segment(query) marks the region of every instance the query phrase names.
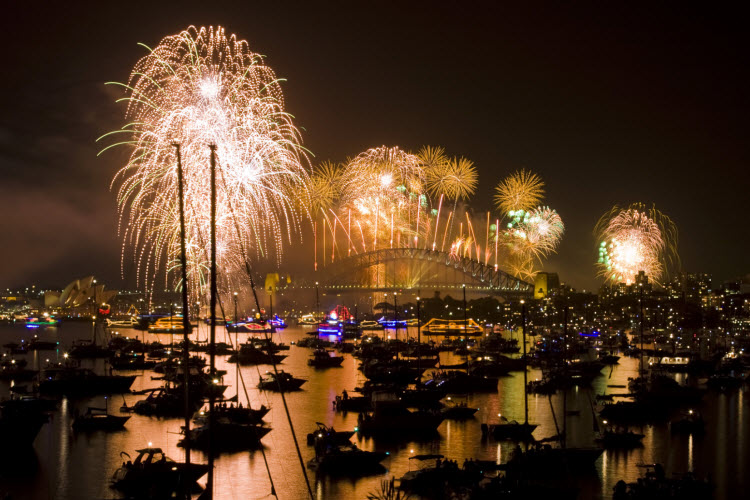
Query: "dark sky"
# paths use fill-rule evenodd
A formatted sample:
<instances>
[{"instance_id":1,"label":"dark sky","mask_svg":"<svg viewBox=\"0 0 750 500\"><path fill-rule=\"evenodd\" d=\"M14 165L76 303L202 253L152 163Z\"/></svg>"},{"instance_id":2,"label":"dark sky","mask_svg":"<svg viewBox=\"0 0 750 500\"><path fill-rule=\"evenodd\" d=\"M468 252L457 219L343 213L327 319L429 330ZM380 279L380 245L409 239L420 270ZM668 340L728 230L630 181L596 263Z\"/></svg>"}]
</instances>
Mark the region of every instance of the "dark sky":
<instances>
[{"instance_id":1,"label":"dark sky","mask_svg":"<svg viewBox=\"0 0 750 500\"><path fill-rule=\"evenodd\" d=\"M283 86L288 107L317 160L342 160L372 146L393 145L415 150L424 145L443 145L449 154L469 157L479 167L481 186L470 205L480 212L490 208L493 189L500 179L521 166L539 173L547 184L547 203L558 210L568 227L562 245L546 267L577 288L595 287L593 226L601 214L616 203L651 202L673 218L680 230L679 252L686 270L711 272L719 282L748 272L749 231L747 222L749 45L744 13L725 6L704 4L702 9L660 3L606 2L561 6L554 3L507 7L475 2L346 2L317 5L313 2L175 2L68 2L43 7L33 2L13 2L2 10L3 70L0 87L0 287L34 284L60 287L74 278L93 273L114 288L133 282L129 265L125 282L120 281L120 249L115 200L108 184L124 160L123 152L97 156L97 136L120 127L123 108L113 103L118 94L103 82L126 81L133 64L146 53L136 42L155 46L161 38L191 25L221 25L245 39L287 83Z\"/></svg>"}]
</instances>

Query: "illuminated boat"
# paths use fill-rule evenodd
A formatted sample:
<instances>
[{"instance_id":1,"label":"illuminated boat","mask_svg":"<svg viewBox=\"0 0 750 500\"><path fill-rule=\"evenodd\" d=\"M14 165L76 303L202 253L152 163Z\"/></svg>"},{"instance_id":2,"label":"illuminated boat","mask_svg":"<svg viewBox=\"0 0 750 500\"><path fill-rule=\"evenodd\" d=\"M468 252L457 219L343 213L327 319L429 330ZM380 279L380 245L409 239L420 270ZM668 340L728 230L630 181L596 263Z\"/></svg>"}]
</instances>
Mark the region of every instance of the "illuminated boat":
<instances>
[{"instance_id":1,"label":"illuminated boat","mask_svg":"<svg viewBox=\"0 0 750 500\"><path fill-rule=\"evenodd\" d=\"M363 330L381 330L383 329L383 325L381 325L378 321L370 320L366 320L361 322L359 326Z\"/></svg>"},{"instance_id":2,"label":"illuminated boat","mask_svg":"<svg viewBox=\"0 0 750 500\"><path fill-rule=\"evenodd\" d=\"M272 326L277 329L282 329L287 327L287 324L284 319L278 316L279 315L274 315L274 317L268 320L268 323Z\"/></svg>"},{"instance_id":3,"label":"illuminated boat","mask_svg":"<svg viewBox=\"0 0 750 500\"><path fill-rule=\"evenodd\" d=\"M483 328L474 320L469 318L465 322L462 320L446 320L437 318L433 318L423 325L422 332L427 335L459 336L463 337L468 336L479 336L483 334Z\"/></svg>"},{"instance_id":4,"label":"illuminated boat","mask_svg":"<svg viewBox=\"0 0 750 500\"><path fill-rule=\"evenodd\" d=\"M248 321L239 321L235 323L229 322L226 325L227 330L231 332L246 333L272 333L276 330L272 324L263 324L258 322Z\"/></svg>"},{"instance_id":5,"label":"illuminated boat","mask_svg":"<svg viewBox=\"0 0 750 500\"><path fill-rule=\"evenodd\" d=\"M318 335L330 335L343 336L344 330L344 323L335 319L329 319L325 321L318 324Z\"/></svg>"},{"instance_id":6,"label":"illuminated boat","mask_svg":"<svg viewBox=\"0 0 750 500\"><path fill-rule=\"evenodd\" d=\"M136 316L122 316L124 317L112 318L107 318L106 323L107 327L114 328L133 328L139 325L139 322Z\"/></svg>"},{"instance_id":7,"label":"illuminated boat","mask_svg":"<svg viewBox=\"0 0 750 500\"><path fill-rule=\"evenodd\" d=\"M55 318L54 316L43 316L41 317L30 317L26 318L25 324L27 328L33 329L43 327L51 327L60 325L60 320Z\"/></svg>"},{"instance_id":8,"label":"illuminated boat","mask_svg":"<svg viewBox=\"0 0 750 500\"><path fill-rule=\"evenodd\" d=\"M168 316L157 319L156 322L148 327L148 331L151 333L166 333L171 334L183 332L183 318L180 316Z\"/></svg>"},{"instance_id":9,"label":"illuminated boat","mask_svg":"<svg viewBox=\"0 0 750 500\"><path fill-rule=\"evenodd\" d=\"M315 318L313 314L306 314L301 317L297 320L297 324L303 326L314 326L318 324L318 320Z\"/></svg>"}]
</instances>

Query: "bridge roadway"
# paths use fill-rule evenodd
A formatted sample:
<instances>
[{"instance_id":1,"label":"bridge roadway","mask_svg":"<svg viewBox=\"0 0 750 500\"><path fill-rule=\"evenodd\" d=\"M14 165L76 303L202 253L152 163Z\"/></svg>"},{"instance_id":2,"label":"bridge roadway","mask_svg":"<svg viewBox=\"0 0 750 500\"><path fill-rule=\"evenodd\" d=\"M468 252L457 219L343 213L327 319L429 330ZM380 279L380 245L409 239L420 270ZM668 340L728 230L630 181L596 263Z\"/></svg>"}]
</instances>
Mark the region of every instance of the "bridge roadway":
<instances>
[{"instance_id":1,"label":"bridge roadway","mask_svg":"<svg viewBox=\"0 0 750 500\"><path fill-rule=\"evenodd\" d=\"M361 291L383 292L408 289L416 290L423 289L460 289L465 285L467 290L480 291L495 295L514 295L524 296L533 293L533 285L494 267L466 257L455 257L446 252L414 248L390 248L361 253L337 260L306 279L286 288L315 288L317 281L319 289L332 291Z\"/></svg>"}]
</instances>

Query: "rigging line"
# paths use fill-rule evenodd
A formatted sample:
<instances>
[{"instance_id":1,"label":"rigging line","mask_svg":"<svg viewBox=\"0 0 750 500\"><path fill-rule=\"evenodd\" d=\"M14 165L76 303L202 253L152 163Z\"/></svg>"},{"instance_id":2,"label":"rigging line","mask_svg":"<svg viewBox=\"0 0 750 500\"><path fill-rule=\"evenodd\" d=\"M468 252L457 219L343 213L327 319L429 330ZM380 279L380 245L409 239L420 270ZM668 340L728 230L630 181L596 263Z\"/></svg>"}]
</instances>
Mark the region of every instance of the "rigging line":
<instances>
[{"instance_id":1,"label":"rigging line","mask_svg":"<svg viewBox=\"0 0 750 500\"><path fill-rule=\"evenodd\" d=\"M263 444L259 441L259 447L261 452L271 485L271 495L278 499L276 492L275 485L273 480ZM239 341L236 337L236 345L237 357L236 362L238 367L238 371L239 379L242 383L242 387L245 394L246 400L249 409L250 407L250 402L249 395L241 370L239 370L240 363L239 358ZM230 343L231 341L231 335L230 337Z\"/></svg>"},{"instance_id":2,"label":"rigging line","mask_svg":"<svg viewBox=\"0 0 750 500\"><path fill-rule=\"evenodd\" d=\"M313 494L311 486L294 428L284 393L282 389L276 362L272 355L270 357L276 379L279 386L279 390L282 400L299 461L303 474L309 495L311 499L315 498ZM242 258L244 262L246 273L250 283L257 309L260 313L260 306L251 267L246 253L244 244L231 201L228 199L227 201L232 219L236 230ZM269 341L268 333L265 328L263 331L267 346ZM226 184L222 169L220 173L222 181L226 190Z\"/></svg>"}]
</instances>

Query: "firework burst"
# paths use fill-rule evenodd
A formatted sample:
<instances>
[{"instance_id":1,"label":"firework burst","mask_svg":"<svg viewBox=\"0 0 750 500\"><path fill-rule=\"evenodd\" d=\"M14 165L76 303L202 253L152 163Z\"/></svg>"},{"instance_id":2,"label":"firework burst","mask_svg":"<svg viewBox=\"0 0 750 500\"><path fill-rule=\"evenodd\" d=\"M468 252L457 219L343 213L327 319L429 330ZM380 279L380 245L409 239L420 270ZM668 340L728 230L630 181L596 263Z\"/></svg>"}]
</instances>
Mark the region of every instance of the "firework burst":
<instances>
[{"instance_id":1,"label":"firework burst","mask_svg":"<svg viewBox=\"0 0 750 500\"><path fill-rule=\"evenodd\" d=\"M544 194L544 184L539 176L529 171L523 169L516 172L502 181L496 188L495 202L498 209L504 214L513 211L530 211L542 201Z\"/></svg>"},{"instance_id":2,"label":"firework burst","mask_svg":"<svg viewBox=\"0 0 750 500\"><path fill-rule=\"evenodd\" d=\"M512 211L508 213L508 221L502 240L507 251L507 255L505 260L507 267L512 274L525 279L534 278L536 264L541 262L556 250L564 231L564 225L560 216L556 211L548 207L538 207L528 212L521 210Z\"/></svg>"},{"instance_id":3,"label":"firework burst","mask_svg":"<svg viewBox=\"0 0 750 500\"><path fill-rule=\"evenodd\" d=\"M223 28L190 27L176 35L166 37L135 65L127 84L118 84L125 88L128 123L114 133L128 138L110 146L127 145L132 149L129 159L113 180L113 186L119 183L118 196L123 252L130 246L134 247L139 281L152 284L157 271L164 270L167 282L179 259L179 221L176 159L174 143L180 144L184 174L186 231L189 277L194 291L203 287L208 268L210 217L209 145L216 145L217 171L217 257L219 270L225 277L243 266L243 255L253 251L260 257L273 253L280 259L284 241L290 241L292 232L299 228L300 217L294 199L307 189L308 177L303 164L307 162L307 156L291 118L284 110L282 91L273 70L264 64L262 57L250 51L247 43L227 34Z\"/></svg>"},{"instance_id":4,"label":"firework burst","mask_svg":"<svg viewBox=\"0 0 750 500\"><path fill-rule=\"evenodd\" d=\"M640 271L644 271L649 278L658 283L680 265L676 250L677 238L677 230L675 224L665 215L655 208L648 209L640 202L626 208L614 207L600 218L595 230L599 243L599 255L597 265L600 274L607 282L632 284Z\"/></svg>"}]
</instances>

